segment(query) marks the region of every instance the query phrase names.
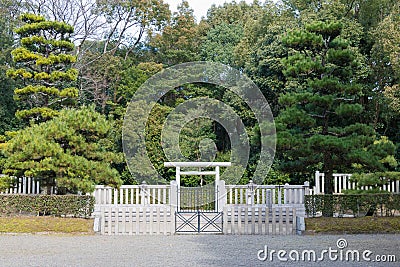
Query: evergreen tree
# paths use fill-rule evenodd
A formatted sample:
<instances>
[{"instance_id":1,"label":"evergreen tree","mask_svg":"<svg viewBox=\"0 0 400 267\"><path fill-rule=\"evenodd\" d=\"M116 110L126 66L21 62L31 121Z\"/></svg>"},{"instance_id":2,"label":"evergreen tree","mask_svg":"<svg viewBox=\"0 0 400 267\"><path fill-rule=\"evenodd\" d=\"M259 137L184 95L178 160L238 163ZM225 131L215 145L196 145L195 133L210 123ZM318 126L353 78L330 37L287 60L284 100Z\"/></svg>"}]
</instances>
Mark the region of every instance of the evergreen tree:
<instances>
[{"instance_id":1,"label":"evergreen tree","mask_svg":"<svg viewBox=\"0 0 400 267\"><path fill-rule=\"evenodd\" d=\"M67 106L73 106L78 95L78 89L73 86L77 79L78 71L70 66L77 60L75 56L68 54L74 49L74 45L68 38L73 31L73 27L63 22L52 21L48 21L42 16L30 14L24 14L20 17L25 24L15 31L20 37L21 46L12 51L13 59L17 66L7 71L7 75L12 78L18 80L22 80L24 86L14 90L14 97L17 101L20 109L16 114L19 117L25 119L33 119L37 122L48 120L58 114L57 110Z\"/></svg>"},{"instance_id":2,"label":"evergreen tree","mask_svg":"<svg viewBox=\"0 0 400 267\"><path fill-rule=\"evenodd\" d=\"M234 54L234 50L237 45L240 41L243 35L243 27L238 24L229 25L225 23L216 26L208 31L206 39L202 42L201 49L201 55L204 60L209 61L213 61L218 62L232 66L235 66Z\"/></svg>"},{"instance_id":3,"label":"evergreen tree","mask_svg":"<svg viewBox=\"0 0 400 267\"><path fill-rule=\"evenodd\" d=\"M15 102L13 98L13 89L15 88L15 84L13 80L6 76L6 72L13 63L10 52L13 48L14 41L13 30L18 20L16 16L12 12L14 4L10 1L1 0L0 3L1 8L0 9L0 95L1 93L0 101L0 135L4 134L7 131L13 130L19 126L15 117Z\"/></svg>"},{"instance_id":4,"label":"evergreen tree","mask_svg":"<svg viewBox=\"0 0 400 267\"><path fill-rule=\"evenodd\" d=\"M13 133L9 133L7 142L0 144L0 151L6 155L3 173L13 176L20 177L25 176L38 178L48 194L51 194L51 187L56 185L59 189L66 188L68 192L75 193L79 191L83 193L92 192L95 185L100 184L118 186L122 183L120 176L114 165L122 162L122 155L115 152L114 134L112 124L102 115L94 111L94 107L84 107L78 110L62 110L57 117L45 122L31 126Z\"/></svg>"},{"instance_id":5,"label":"evergreen tree","mask_svg":"<svg viewBox=\"0 0 400 267\"><path fill-rule=\"evenodd\" d=\"M337 172L357 170L364 172L384 171L393 165L393 150L386 150L378 149L377 134L371 125L362 122L364 108L362 104L363 94L363 86L359 83L361 60L356 48L350 46L348 41L341 37L342 25L340 21L318 21L307 24L304 29L289 31L283 38L283 42L289 50L289 57L282 59L286 81L285 93L281 94L279 99L282 109L277 119L278 145L284 159L280 167L293 173L310 173L313 167L320 169L326 174L325 192L333 193L332 173Z\"/></svg>"},{"instance_id":6,"label":"evergreen tree","mask_svg":"<svg viewBox=\"0 0 400 267\"><path fill-rule=\"evenodd\" d=\"M199 59L198 51L199 49L200 38L198 32L198 26L196 23L193 13L193 9L191 9L187 1L183 1L178 7L178 11L174 13L169 24L163 28L162 33L156 34L150 38L150 45L154 48L156 56L156 61L170 66L185 62L195 61Z\"/></svg>"}]
</instances>

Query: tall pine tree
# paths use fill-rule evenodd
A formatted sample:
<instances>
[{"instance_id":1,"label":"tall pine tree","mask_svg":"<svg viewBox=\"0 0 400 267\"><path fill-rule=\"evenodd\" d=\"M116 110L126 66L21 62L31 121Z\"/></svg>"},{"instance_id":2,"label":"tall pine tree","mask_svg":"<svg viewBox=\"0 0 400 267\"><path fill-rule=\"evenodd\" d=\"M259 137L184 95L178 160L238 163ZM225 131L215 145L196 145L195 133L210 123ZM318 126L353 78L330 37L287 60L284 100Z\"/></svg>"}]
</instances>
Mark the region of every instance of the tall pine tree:
<instances>
[{"instance_id":1,"label":"tall pine tree","mask_svg":"<svg viewBox=\"0 0 400 267\"><path fill-rule=\"evenodd\" d=\"M76 56L69 54L74 48L74 44L69 40L69 36L74 30L72 26L62 22L52 21L48 21L42 16L31 14L22 14L21 19L25 24L15 31L19 35L21 46L12 51L13 59L17 66L7 71L7 75L12 78L18 80L22 80L25 87L14 89L14 98L18 101L19 109L16 114L19 117L25 119L32 119L36 122L45 121L57 115L57 111L63 107L74 105L74 101L78 95L78 89L74 87L79 72L70 65L76 61Z\"/></svg>"},{"instance_id":2,"label":"tall pine tree","mask_svg":"<svg viewBox=\"0 0 400 267\"><path fill-rule=\"evenodd\" d=\"M339 21L317 21L308 24L302 29L289 32L283 37L283 43L289 50L289 56L281 60L284 66L284 74L287 80L285 86L285 93L280 95L279 100L282 109L276 121L278 130L278 146L283 158L281 166L284 170L293 173L306 173L316 168L321 170L326 174L325 192L329 193L333 192L332 172L356 171L365 172L385 171L393 161L393 149L383 150L379 148L381 142L376 142L377 138L375 130L367 123L363 123L363 115L364 109L362 102L364 92L361 84L359 84L361 60L356 48L350 46L348 41L341 37L342 25Z\"/></svg>"}]
</instances>

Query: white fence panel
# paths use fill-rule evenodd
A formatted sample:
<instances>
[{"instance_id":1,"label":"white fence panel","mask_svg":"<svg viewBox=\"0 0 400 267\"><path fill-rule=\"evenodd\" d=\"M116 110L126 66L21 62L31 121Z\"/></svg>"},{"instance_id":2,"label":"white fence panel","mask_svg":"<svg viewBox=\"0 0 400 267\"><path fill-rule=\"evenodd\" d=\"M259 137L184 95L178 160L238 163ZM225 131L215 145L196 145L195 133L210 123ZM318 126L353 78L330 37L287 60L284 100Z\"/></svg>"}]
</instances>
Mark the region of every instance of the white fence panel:
<instances>
[{"instance_id":1,"label":"white fence panel","mask_svg":"<svg viewBox=\"0 0 400 267\"><path fill-rule=\"evenodd\" d=\"M40 183L40 179L39 179L32 177L21 177L17 178L14 178L13 185L12 183L11 187L1 192L0 193L1 194L40 194L41 192ZM51 191L56 194L56 188L52 187Z\"/></svg>"},{"instance_id":2,"label":"white fence panel","mask_svg":"<svg viewBox=\"0 0 400 267\"><path fill-rule=\"evenodd\" d=\"M118 189L106 186L98 185L95 189L94 194L96 201L96 205L143 205L152 204L156 205L165 204L169 204L170 198L170 186L164 185L123 185Z\"/></svg>"},{"instance_id":3,"label":"white fence panel","mask_svg":"<svg viewBox=\"0 0 400 267\"><path fill-rule=\"evenodd\" d=\"M304 204L304 196L307 192L308 195L309 185L307 181L304 185L291 185L287 184L283 185L257 185L253 184L245 185L226 185L226 194L227 192L226 203L229 205L245 205L243 204L251 205L249 204L258 205L265 205L271 207L272 205L291 204Z\"/></svg>"},{"instance_id":4,"label":"white fence panel","mask_svg":"<svg viewBox=\"0 0 400 267\"><path fill-rule=\"evenodd\" d=\"M168 205L148 205L144 206L132 205L123 206L119 205L104 205L100 207L100 231L102 235L135 235L172 234L175 232L175 210Z\"/></svg>"},{"instance_id":5,"label":"white fence panel","mask_svg":"<svg viewBox=\"0 0 400 267\"><path fill-rule=\"evenodd\" d=\"M351 174L344 174L335 173L333 176L333 186L334 184L333 193L336 194L342 194L344 190L353 189L357 189L357 185L355 182L351 182ZM315 176L315 185L311 191L310 189L310 194L325 194L324 184L325 186L325 174L318 171L316 171ZM382 190L394 193L400 193L400 181L390 181L388 185L383 185ZM362 186L361 189L366 190L373 188L370 186Z\"/></svg>"},{"instance_id":6,"label":"white fence panel","mask_svg":"<svg viewBox=\"0 0 400 267\"><path fill-rule=\"evenodd\" d=\"M296 234L296 209L292 207L275 207L271 208L267 207L261 207L238 205L229 205L224 207L223 218L223 234L239 234L237 235L245 234L268 235L285 235Z\"/></svg>"}]
</instances>

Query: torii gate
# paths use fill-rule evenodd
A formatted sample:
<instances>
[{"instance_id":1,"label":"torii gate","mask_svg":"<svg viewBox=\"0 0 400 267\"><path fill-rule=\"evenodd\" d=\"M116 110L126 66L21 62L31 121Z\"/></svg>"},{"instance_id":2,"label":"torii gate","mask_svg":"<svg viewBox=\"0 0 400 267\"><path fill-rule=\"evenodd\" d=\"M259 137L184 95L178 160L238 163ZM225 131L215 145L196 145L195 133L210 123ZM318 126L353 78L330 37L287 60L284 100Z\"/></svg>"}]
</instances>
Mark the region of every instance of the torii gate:
<instances>
[{"instance_id":1,"label":"torii gate","mask_svg":"<svg viewBox=\"0 0 400 267\"><path fill-rule=\"evenodd\" d=\"M181 184L181 175L215 175L215 197L218 193L218 184L220 180L220 167L230 167L232 162L165 162L163 167L176 167L176 180L178 192L177 205L178 210L180 210L180 193L179 195ZM202 168L209 167L213 167L216 169L213 171L181 171L181 168L185 167Z\"/></svg>"}]
</instances>

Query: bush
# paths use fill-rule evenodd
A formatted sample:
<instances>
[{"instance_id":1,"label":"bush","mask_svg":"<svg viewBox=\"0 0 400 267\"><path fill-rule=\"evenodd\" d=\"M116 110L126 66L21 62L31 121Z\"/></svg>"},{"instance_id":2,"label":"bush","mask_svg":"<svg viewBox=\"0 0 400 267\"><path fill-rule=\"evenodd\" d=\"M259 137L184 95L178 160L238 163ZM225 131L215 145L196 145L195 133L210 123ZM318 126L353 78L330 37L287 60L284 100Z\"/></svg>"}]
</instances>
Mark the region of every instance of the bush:
<instances>
[{"instance_id":1,"label":"bush","mask_svg":"<svg viewBox=\"0 0 400 267\"><path fill-rule=\"evenodd\" d=\"M381 193L379 194L355 194L333 195L309 195L305 196L305 207L307 215L311 217L315 217L318 211L324 214L334 214L336 213L340 216L344 214L350 214L356 216L354 217L369 215L390 216L394 216L396 212L400 212L400 194ZM323 210L330 207L333 210Z\"/></svg>"},{"instance_id":2,"label":"bush","mask_svg":"<svg viewBox=\"0 0 400 267\"><path fill-rule=\"evenodd\" d=\"M7 194L5 195L0 195L0 214L10 215L13 214L31 214L42 215L65 216L83 217L86 218L90 217L94 209L94 205L95 201L93 196L67 195L29 195Z\"/></svg>"},{"instance_id":3,"label":"bush","mask_svg":"<svg viewBox=\"0 0 400 267\"><path fill-rule=\"evenodd\" d=\"M12 179L8 176L0 175L0 192L4 191L9 188L10 188L10 183L11 185Z\"/></svg>"}]
</instances>

